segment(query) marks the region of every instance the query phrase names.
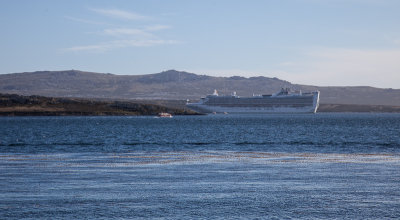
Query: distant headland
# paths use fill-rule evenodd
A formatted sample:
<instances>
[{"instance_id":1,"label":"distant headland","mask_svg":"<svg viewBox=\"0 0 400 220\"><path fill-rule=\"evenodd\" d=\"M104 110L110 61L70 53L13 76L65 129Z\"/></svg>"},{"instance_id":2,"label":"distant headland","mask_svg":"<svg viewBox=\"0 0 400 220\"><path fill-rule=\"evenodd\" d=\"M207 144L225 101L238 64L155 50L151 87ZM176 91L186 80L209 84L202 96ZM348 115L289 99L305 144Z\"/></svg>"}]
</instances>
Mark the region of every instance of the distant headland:
<instances>
[{"instance_id":1,"label":"distant headland","mask_svg":"<svg viewBox=\"0 0 400 220\"><path fill-rule=\"evenodd\" d=\"M159 104L139 103L132 101L124 101L98 100L74 98L60 98L37 96L25 96L4 94L0 94L0 116L130 116L153 115L157 115L162 112L169 113L175 115L198 115L195 112L185 109L164 106Z\"/></svg>"},{"instance_id":2,"label":"distant headland","mask_svg":"<svg viewBox=\"0 0 400 220\"><path fill-rule=\"evenodd\" d=\"M260 76L247 78L238 76L226 77L216 77L173 70L164 71L159 73L140 75L117 75L109 73L98 73L75 70L67 70L63 71L42 71L6 74L0 74L0 94L14 94L24 96L34 96L53 97L66 98L70 100L79 100L83 103L98 100L108 100L105 102L114 102L118 100L133 102L137 104L172 106L183 111L186 100L197 100L201 97L211 93L215 88L222 94L229 94L234 91L240 96L250 96L254 94L272 94L284 87L304 91L313 91L317 90L321 91L319 112L329 111L334 112L397 112L400 105L400 89L378 88L367 86L330 86L326 87L295 84L273 77Z\"/></svg>"}]
</instances>

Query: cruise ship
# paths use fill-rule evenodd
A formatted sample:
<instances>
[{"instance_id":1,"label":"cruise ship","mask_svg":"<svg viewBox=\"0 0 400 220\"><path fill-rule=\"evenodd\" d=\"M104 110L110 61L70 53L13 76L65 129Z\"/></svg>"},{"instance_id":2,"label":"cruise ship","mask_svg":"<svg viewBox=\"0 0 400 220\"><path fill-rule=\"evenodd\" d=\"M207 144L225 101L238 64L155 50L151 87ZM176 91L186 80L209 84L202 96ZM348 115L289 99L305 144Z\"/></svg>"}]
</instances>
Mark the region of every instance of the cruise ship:
<instances>
[{"instance_id":1,"label":"cruise ship","mask_svg":"<svg viewBox=\"0 0 400 220\"><path fill-rule=\"evenodd\" d=\"M207 113L205 114L214 113L268 113L316 113L319 103L319 97L320 93L319 91L304 93L300 91L294 92L287 88L280 89L282 90L271 95L254 95L251 97L240 97L236 95L236 91L231 94L233 95L219 95L216 89L213 94L201 98L199 102L193 103L188 102L185 106L199 113Z\"/></svg>"}]
</instances>

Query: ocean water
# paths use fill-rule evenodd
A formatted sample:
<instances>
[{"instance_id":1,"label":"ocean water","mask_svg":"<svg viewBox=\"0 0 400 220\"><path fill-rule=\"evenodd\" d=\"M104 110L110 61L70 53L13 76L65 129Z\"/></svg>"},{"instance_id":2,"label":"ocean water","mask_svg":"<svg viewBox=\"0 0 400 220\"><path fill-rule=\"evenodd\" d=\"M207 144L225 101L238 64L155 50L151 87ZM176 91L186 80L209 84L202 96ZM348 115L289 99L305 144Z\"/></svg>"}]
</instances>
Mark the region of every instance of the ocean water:
<instances>
[{"instance_id":1,"label":"ocean water","mask_svg":"<svg viewBox=\"0 0 400 220\"><path fill-rule=\"evenodd\" d=\"M0 117L0 219L150 219L381 219L400 218L400 114L337 114L176 116L171 118L135 117Z\"/></svg>"}]
</instances>

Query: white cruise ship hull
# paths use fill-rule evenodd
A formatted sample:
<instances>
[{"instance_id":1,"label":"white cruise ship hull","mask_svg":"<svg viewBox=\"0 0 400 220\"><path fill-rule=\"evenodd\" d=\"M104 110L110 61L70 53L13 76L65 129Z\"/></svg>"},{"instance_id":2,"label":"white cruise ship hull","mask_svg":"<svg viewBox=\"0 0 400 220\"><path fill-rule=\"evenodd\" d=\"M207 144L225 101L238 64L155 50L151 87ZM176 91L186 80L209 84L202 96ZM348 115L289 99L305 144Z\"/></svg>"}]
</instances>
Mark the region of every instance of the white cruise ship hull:
<instances>
[{"instance_id":1,"label":"white cruise ship hull","mask_svg":"<svg viewBox=\"0 0 400 220\"><path fill-rule=\"evenodd\" d=\"M224 99L219 97L213 97L209 96L197 103L187 103L187 107L199 113L209 114L210 113L218 113L241 114L253 114L276 113L316 113L319 105L319 91L312 93L308 95L288 96L277 97L257 98L236 98L226 99L219 101L215 101L212 99ZM247 101L243 101L243 99L247 99Z\"/></svg>"},{"instance_id":2,"label":"white cruise ship hull","mask_svg":"<svg viewBox=\"0 0 400 220\"><path fill-rule=\"evenodd\" d=\"M251 114L276 113L315 113L316 109L313 107L303 107L299 108L289 107L281 107L267 108L245 107L226 107L210 106L198 105L191 103L193 104L188 104L187 107L197 112L202 113L208 114L209 113L230 113Z\"/></svg>"}]
</instances>

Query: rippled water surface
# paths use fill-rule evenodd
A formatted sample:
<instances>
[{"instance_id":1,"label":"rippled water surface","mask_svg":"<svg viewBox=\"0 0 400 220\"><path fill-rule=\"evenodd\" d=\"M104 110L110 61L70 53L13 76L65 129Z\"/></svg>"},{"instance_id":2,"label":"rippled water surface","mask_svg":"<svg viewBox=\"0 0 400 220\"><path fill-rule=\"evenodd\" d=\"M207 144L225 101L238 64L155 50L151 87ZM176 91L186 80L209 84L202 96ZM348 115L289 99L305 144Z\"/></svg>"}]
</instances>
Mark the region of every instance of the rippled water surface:
<instances>
[{"instance_id":1,"label":"rippled water surface","mask_svg":"<svg viewBox=\"0 0 400 220\"><path fill-rule=\"evenodd\" d=\"M311 114L307 115L232 115L188 116L169 118L137 117L16 117L0 118L0 219L43 218L85 219L90 218L162 218L171 219L194 218L279 218L300 218L377 219L400 218L400 114Z\"/></svg>"}]
</instances>

